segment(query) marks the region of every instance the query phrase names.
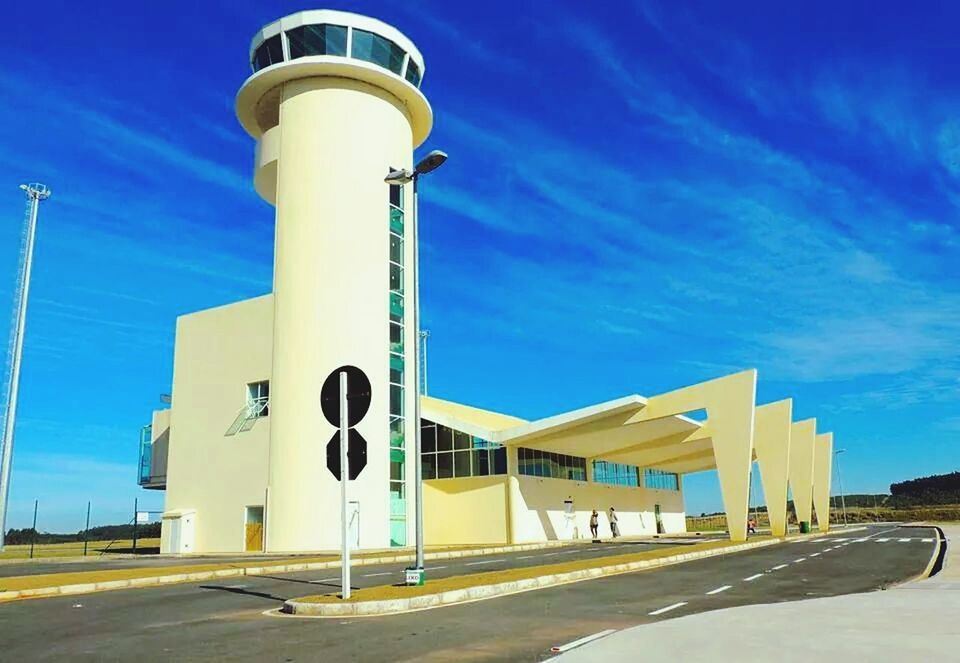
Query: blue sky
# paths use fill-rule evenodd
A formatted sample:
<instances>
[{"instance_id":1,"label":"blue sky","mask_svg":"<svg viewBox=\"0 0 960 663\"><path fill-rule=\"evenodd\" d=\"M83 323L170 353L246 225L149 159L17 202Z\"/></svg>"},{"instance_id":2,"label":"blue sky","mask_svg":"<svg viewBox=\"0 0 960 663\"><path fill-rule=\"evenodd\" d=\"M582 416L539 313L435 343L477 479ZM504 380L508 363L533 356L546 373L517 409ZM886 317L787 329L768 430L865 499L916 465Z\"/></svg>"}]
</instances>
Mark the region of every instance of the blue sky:
<instances>
[{"instance_id":1,"label":"blue sky","mask_svg":"<svg viewBox=\"0 0 960 663\"><path fill-rule=\"evenodd\" d=\"M786 8L763 4L494 2L337 2L328 6L371 14L397 26L418 44L428 64L423 89L435 108L436 127L426 147L449 151L450 162L423 183L423 318L430 331L430 391L435 395L532 418L632 393L651 394L749 367L759 368L761 402L793 396L798 417L816 416L846 453L843 480L848 492L885 491L891 481L958 469L960 422L960 76L955 35L960 9L950 3L812 3ZM161 509L162 495L135 488L136 434L170 387L175 316L270 291L273 212L251 189L253 146L232 115L232 98L247 74L248 40L262 24L305 7L300 2L49 3L42 20L6 34L10 54L0 72L0 209L0 308L12 295L23 203L18 183L40 179L55 192L42 211L26 348L9 526L28 526L34 498L40 498L40 529L80 530L88 498L97 523L127 518L137 495L148 508ZM719 509L715 475L687 478L689 512Z\"/></svg>"}]
</instances>

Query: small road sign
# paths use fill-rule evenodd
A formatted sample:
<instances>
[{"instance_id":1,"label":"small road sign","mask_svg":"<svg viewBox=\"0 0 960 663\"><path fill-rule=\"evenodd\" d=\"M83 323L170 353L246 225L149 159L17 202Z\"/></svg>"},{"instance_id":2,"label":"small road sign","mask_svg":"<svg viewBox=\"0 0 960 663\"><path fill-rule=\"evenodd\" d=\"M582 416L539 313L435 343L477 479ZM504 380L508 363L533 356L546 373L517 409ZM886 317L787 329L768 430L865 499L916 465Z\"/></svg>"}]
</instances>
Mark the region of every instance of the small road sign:
<instances>
[{"instance_id":1,"label":"small road sign","mask_svg":"<svg viewBox=\"0 0 960 663\"><path fill-rule=\"evenodd\" d=\"M347 425L351 428L359 423L369 410L372 390L370 381L362 370L354 366L345 365L336 369L329 374L322 386L320 398L322 411L327 421L333 426L340 427L339 381L341 372L346 371L348 384L347 395L349 420Z\"/></svg>"},{"instance_id":2,"label":"small road sign","mask_svg":"<svg viewBox=\"0 0 960 663\"><path fill-rule=\"evenodd\" d=\"M367 442L357 430L350 428L348 435L348 449L347 453L349 470L348 476L349 480L355 480L366 466L367 462ZM335 478L339 481L341 477L340 458L340 432L336 431L326 446L327 466Z\"/></svg>"}]
</instances>

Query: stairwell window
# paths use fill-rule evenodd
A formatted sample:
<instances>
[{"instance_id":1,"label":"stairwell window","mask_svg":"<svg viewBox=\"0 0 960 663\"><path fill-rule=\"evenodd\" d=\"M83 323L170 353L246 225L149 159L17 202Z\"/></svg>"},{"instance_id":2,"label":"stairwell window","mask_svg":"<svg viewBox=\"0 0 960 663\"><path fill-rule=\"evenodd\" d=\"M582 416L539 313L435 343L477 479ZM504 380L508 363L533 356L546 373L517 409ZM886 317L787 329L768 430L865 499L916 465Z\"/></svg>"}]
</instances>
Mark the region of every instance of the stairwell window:
<instances>
[{"instance_id":1,"label":"stairwell window","mask_svg":"<svg viewBox=\"0 0 960 663\"><path fill-rule=\"evenodd\" d=\"M253 418L266 417L269 413L269 380L247 383L247 399L248 417Z\"/></svg>"}]
</instances>

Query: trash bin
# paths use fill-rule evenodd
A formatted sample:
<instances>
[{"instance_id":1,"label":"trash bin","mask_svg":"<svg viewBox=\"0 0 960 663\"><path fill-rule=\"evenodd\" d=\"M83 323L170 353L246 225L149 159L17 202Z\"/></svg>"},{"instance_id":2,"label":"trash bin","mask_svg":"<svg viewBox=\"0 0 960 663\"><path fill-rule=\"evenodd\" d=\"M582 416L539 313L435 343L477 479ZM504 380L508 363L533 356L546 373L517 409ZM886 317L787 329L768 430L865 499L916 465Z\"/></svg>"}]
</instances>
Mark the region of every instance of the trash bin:
<instances>
[{"instance_id":1,"label":"trash bin","mask_svg":"<svg viewBox=\"0 0 960 663\"><path fill-rule=\"evenodd\" d=\"M801 521L799 524L800 534L806 534L810 532L810 523L807 521Z\"/></svg>"}]
</instances>

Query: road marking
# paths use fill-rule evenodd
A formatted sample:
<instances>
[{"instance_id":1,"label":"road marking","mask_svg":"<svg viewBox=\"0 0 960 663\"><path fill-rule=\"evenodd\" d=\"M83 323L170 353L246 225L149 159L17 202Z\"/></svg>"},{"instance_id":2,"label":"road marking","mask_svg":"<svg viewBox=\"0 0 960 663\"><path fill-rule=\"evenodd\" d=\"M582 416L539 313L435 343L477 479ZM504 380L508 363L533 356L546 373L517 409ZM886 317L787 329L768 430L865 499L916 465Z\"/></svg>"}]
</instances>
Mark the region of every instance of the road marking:
<instances>
[{"instance_id":1,"label":"road marking","mask_svg":"<svg viewBox=\"0 0 960 663\"><path fill-rule=\"evenodd\" d=\"M909 538L901 538L900 537L899 542L909 542L912 540Z\"/></svg>"},{"instance_id":2,"label":"road marking","mask_svg":"<svg viewBox=\"0 0 960 663\"><path fill-rule=\"evenodd\" d=\"M836 538L832 540L835 542L844 542L849 540L846 538Z\"/></svg>"},{"instance_id":3,"label":"road marking","mask_svg":"<svg viewBox=\"0 0 960 663\"><path fill-rule=\"evenodd\" d=\"M488 564L498 562L503 560L486 560L484 561L477 561L464 564L468 566L473 565L477 565Z\"/></svg>"},{"instance_id":4,"label":"road marking","mask_svg":"<svg viewBox=\"0 0 960 663\"><path fill-rule=\"evenodd\" d=\"M395 572L380 572L378 573L364 574L363 577L372 577L388 575L389 575Z\"/></svg>"},{"instance_id":5,"label":"road marking","mask_svg":"<svg viewBox=\"0 0 960 663\"><path fill-rule=\"evenodd\" d=\"M561 553L554 552L550 552L552 553L545 553L540 556L554 556Z\"/></svg>"},{"instance_id":6,"label":"road marking","mask_svg":"<svg viewBox=\"0 0 960 663\"><path fill-rule=\"evenodd\" d=\"M811 552L810 557L815 557L820 555L822 553L816 552L818 553L812 553Z\"/></svg>"},{"instance_id":7,"label":"road marking","mask_svg":"<svg viewBox=\"0 0 960 663\"><path fill-rule=\"evenodd\" d=\"M687 604L687 602L679 602L666 607L651 612L647 615L654 616L659 615L683 606Z\"/></svg>"},{"instance_id":8,"label":"road marking","mask_svg":"<svg viewBox=\"0 0 960 663\"><path fill-rule=\"evenodd\" d=\"M712 595L720 593L725 591L733 587L729 585L725 585L710 591L705 594L708 595Z\"/></svg>"},{"instance_id":9,"label":"road marking","mask_svg":"<svg viewBox=\"0 0 960 663\"><path fill-rule=\"evenodd\" d=\"M787 567L789 565L787 564L782 564L772 568L773 571L779 570Z\"/></svg>"},{"instance_id":10,"label":"road marking","mask_svg":"<svg viewBox=\"0 0 960 663\"><path fill-rule=\"evenodd\" d=\"M763 576L765 574L761 573L758 573L743 579L745 581L752 581Z\"/></svg>"},{"instance_id":11,"label":"road marking","mask_svg":"<svg viewBox=\"0 0 960 663\"><path fill-rule=\"evenodd\" d=\"M883 543L887 542L891 540L890 538L879 538L875 540L878 542Z\"/></svg>"},{"instance_id":12,"label":"road marking","mask_svg":"<svg viewBox=\"0 0 960 663\"><path fill-rule=\"evenodd\" d=\"M311 583L321 583L326 582L339 581L341 577L337 576L339 577L334 577L315 580L308 581Z\"/></svg>"},{"instance_id":13,"label":"road marking","mask_svg":"<svg viewBox=\"0 0 960 663\"><path fill-rule=\"evenodd\" d=\"M587 643L606 636L615 632L615 629L608 629L579 639L560 646L555 646L551 648L551 651L557 653L564 652Z\"/></svg>"},{"instance_id":14,"label":"road marking","mask_svg":"<svg viewBox=\"0 0 960 663\"><path fill-rule=\"evenodd\" d=\"M924 538L923 537L922 542L925 542L930 543L935 541L935 539L931 538Z\"/></svg>"},{"instance_id":15,"label":"road marking","mask_svg":"<svg viewBox=\"0 0 960 663\"><path fill-rule=\"evenodd\" d=\"M803 557L795 560L794 559L794 563L799 563L805 561L806 559L807 558Z\"/></svg>"},{"instance_id":16,"label":"road marking","mask_svg":"<svg viewBox=\"0 0 960 663\"><path fill-rule=\"evenodd\" d=\"M533 557L532 555L527 555L523 556L518 556L517 559L529 559Z\"/></svg>"},{"instance_id":17,"label":"road marking","mask_svg":"<svg viewBox=\"0 0 960 663\"><path fill-rule=\"evenodd\" d=\"M855 542L865 542L869 540L869 537L865 537L857 539L856 538Z\"/></svg>"},{"instance_id":18,"label":"road marking","mask_svg":"<svg viewBox=\"0 0 960 663\"><path fill-rule=\"evenodd\" d=\"M446 564L441 566L433 566L427 567L431 570L436 570L443 569L447 568Z\"/></svg>"}]
</instances>

